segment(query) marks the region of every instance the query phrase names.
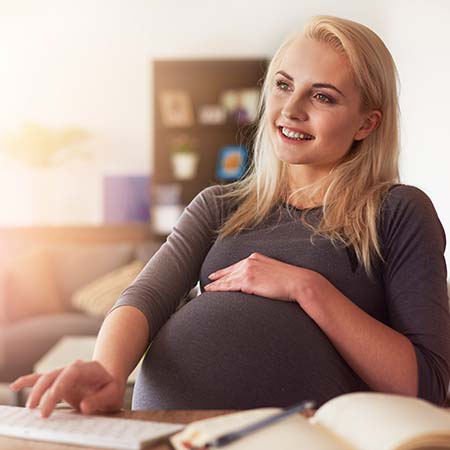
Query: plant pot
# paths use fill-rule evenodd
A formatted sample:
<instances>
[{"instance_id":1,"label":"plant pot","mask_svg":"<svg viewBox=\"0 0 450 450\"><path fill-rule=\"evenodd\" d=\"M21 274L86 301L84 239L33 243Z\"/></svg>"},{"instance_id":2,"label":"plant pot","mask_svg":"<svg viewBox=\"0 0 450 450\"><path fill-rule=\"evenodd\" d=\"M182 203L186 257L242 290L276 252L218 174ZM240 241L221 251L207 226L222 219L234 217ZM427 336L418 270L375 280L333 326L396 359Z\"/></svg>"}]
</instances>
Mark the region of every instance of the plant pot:
<instances>
[{"instance_id":1,"label":"plant pot","mask_svg":"<svg viewBox=\"0 0 450 450\"><path fill-rule=\"evenodd\" d=\"M197 169L199 157L197 153L183 152L178 152L172 154L171 160L174 177L179 180L185 180L194 178L197 172Z\"/></svg>"}]
</instances>

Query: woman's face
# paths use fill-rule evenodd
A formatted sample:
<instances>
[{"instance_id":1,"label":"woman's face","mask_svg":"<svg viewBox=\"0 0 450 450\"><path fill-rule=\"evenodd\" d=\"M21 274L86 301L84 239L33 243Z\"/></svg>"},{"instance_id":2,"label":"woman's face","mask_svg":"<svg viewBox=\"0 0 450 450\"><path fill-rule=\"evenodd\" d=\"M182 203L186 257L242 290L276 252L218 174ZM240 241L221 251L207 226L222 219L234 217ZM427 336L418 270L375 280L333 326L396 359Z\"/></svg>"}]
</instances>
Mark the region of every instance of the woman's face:
<instances>
[{"instance_id":1,"label":"woman's face","mask_svg":"<svg viewBox=\"0 0 450 450\"><path fill-rule=\"evenodd\" d=\"M317 174L326 174L349 150L353 141L363 139L372 131L381 115L378 111L367 113L360 112L361 97L354 83L351 72L345 57L339 54L328 44L306 38L301 36L289 46L282 59L273 81L266 105L270 134L277 157L281 160L293 165L302 165Z\"/></svg>"}]
</instances>

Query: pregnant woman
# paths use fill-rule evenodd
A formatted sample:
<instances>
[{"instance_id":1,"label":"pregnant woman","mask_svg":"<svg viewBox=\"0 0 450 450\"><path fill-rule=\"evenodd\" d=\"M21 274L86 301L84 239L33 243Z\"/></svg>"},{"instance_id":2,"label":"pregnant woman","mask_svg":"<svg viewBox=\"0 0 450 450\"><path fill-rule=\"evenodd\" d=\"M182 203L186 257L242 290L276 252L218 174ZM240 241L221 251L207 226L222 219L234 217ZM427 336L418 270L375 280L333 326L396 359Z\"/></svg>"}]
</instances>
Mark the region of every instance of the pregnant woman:
<instances>
[{"instance_id":1,"label":"pregnant woman","mask_svg":"<svg viewBox=\"0 0 450 450\"><path fill-rule=\"evenodd\" d=\"M363 25L335 17L321 16L312 18L301 32L290 36L276 52L266 73L251 169L244 179L226 187L212 186L201 192L188 206L166 242L112 308L99 333L93 362L78 362L45 375L29 374L12 383L13 390L33 386L27 405L33 409L41 402L41 414L47 417L62 398L86 414L120 409L127 377L147 350L133 396L133 409L233 409L288 405L307 398L321 403L346 392L370 390L422 397L439 405L444 402L450 375L450 324L447 299L444 232L430 200L420 189L398 183L398 106L395 65L387 48L376 34ZM177 310L180 300L199 280L202 294Z\"/></svg>"}]
</instances>

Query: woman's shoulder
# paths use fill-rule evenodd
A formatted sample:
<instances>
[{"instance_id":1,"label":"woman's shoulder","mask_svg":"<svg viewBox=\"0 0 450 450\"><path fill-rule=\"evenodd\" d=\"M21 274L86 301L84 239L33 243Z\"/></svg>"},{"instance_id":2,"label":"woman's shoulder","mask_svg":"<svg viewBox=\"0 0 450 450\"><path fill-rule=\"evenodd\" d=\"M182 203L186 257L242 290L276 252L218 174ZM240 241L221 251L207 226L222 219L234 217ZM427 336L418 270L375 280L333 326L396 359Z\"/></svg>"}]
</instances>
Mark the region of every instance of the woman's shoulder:
<instances>
[{"instance_id":1,"label":"woman's shoulder","mask_svg":"<svg viewBox=\"0 0 450 450\"><path fill-rule=\"evenodd\" d=\"M227 185L216 184L207 187L200 191L196 198L201 199L205 202L211 205L212 204L218 206L222 204L224 200L223 196L229 192L230 190Z\"/></svg>"},{"instance_id":2,"label":"woman's shoulder","mask_svg":"<svg viewBox=\"0 0 450 450\"><path fill-rule=\"evenodd\" d=\"M399 199L403 198L404 199L429 199L428 195L421 189L417 186L401 183L391 185L388 191L388 195L393 198Z\"/></svg>"},{"instance_id":3,"label":"woman's shoulder","mask_svg":"<svg viewBox=\"0 0 450 450\"><path fill-rule=\"evenodd\" d=\"M203 189L203 190L199 192L204 195L215 197L219 196L229 191L229 186L227 185L217 184L213 184Z\"/></svg>"},{"instance_id":4,"label":"woman's shoulder","mask_svg":"<svg viewBox=\"0 0 450 450\"><path fill-rule=\"evenodd\" d=\"M383 202L383 208L386 213L393 213L396 211L403 211L412 209L417 211L434 209L433 203L428 195L421 189L415 186L403 184L395 184L388 189Z\"/></svg>"},{"instance_id":5,"label":"woman's shoulder","mask_svg":"<svg viewBox=\"0 0 450 450\"><path fill-rule=\"evenodd\" d=\"M387 191L382 204L381 213L382 227L394 229L408 227L416 228L417 226L441 230L442 227L435 208L429 196L422 190L415 186L403 184L395 184Z\"/></svg>"},{"instance_id":6,"label":"woman's shoulder","mask_svg":"<svg viewBox=\"0 0 450 450\"><path fill-rule=\"evenodd\" d=\"M196 195L190 203L187 208L194 211L199 210L208 211L215 216L220 208L220 203L219 198L221 194L222 190L220 185L213 185L205 188L200 191Z\"/></svg>"},{"instance_id":7,"label":"woman's shoulder","mask_svg":"<svg viewBox=\"0 0 450 450\"><path fill-rule=\"evenodd\" d=\"M221 223L225 217L229 214L232 203L231 199L227 195L230 191L230 187L227 185L214 184L205 188L198 193L189 206L190 209L208 211L214 221Z\"/></svg>"}]
</instances>

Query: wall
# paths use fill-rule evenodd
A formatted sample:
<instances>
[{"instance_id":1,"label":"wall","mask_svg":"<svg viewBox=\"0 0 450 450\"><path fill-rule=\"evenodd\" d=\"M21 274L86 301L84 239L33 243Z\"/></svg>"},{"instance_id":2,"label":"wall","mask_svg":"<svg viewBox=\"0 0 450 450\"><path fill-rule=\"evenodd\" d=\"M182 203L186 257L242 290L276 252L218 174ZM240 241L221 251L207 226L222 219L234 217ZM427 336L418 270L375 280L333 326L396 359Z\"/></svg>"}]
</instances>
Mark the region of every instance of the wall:
<instances>
[{"instance_id":1,"label":"wall","mask_svg":"<svg viewBox=\"0 0 450 450\"><path fill-rule=\"evenodd\" d=\"M450 128L449 124L450 110L450 90L448 84L450 77L450 68L448 27L450 23L450 3L445 0L424 1L412 0L396 0L390 2L385 22L386 30L385 39L396 61L401 82L400 101L402 121L402 138L401 175L403 182L415 185L421 188L431 197L446 231L447 240L450 240ZM447 246L446 257L448 267L450 263L450 246Z\"/></svg>"},{"instance_id":2,"label":"wall","mask_svg":"<svg viewBox=\"0 0 450 450\"><path fill-rule=\"evenodd\" d=\"M68 0L26 0L0 1L0 134L16 128L26 121L35 121L54 126L75 125L87 128L95 134L95 150L102 173L140 173L146 168L151 168L151 148L152 136L150 59L154 57L203 57L270 56L285 34L298 28L306 16L323 13L339 15L362 22L374 29L385 41L396 59L402 82L401 101L403 124L402 178L404 182L418 185L430 194L450 237L450 209L445 197L450 191L450 152L447 148L450 140L446 111L450 102L450 90L440 81L449 80L450 68L445 30L450 18L450 5L444 0L386 0L375 2L320 0L287 0L277 3L272 0L224 1L190 0L184 2L172 0L82 0L75 2Z\"/></svg>"}]
</instances>

